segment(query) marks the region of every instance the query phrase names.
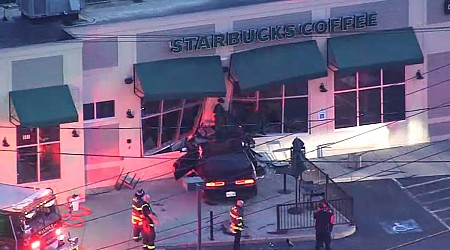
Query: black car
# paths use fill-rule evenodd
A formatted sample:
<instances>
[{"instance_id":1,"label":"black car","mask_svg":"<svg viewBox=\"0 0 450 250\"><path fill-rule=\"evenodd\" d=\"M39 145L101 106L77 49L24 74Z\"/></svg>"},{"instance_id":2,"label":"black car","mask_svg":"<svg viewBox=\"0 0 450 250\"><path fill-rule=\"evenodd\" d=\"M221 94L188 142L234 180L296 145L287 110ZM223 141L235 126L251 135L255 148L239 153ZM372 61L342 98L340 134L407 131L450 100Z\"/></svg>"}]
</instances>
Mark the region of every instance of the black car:
<instances>
[{"instance_id":1,"label":"black car","mask_svg":"<svg viewBox=\"0 0 450 250\"><path fill-rule=\"evenodd\" d=\"M191 146L187 154L182 157L174 164L175 172L175 178L178 179L190 172L190 176L196 175L202 178L205 184L203 191L205 200L221 200L226 199L249 198L257 195L256 174L254 163L252 159L253 155L249 148L245 147L245 143L238 139L231 139L226 141L207 141L193 147Z\"/></svg>"}]
</instances>

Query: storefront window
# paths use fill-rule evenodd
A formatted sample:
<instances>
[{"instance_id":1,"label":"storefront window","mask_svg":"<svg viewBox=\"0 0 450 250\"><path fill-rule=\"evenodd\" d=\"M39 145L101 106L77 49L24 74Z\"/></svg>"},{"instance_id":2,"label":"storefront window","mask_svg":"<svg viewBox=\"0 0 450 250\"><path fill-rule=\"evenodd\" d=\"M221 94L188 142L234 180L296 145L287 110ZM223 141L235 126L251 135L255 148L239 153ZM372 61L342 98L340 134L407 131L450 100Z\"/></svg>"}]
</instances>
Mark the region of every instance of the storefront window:
<instances>
[{"instance_id":1,"label":"storefront window","mask_svg":"<svg viewBox=\"0 0 450 250\"><path fill-rule=\"evenodd\" d=\"M374 89L369 89L359 91L359 103L360 125L376 124L381 122L381 104L380 91L379 87Z\"/></svg>"},{"instance_id":2,"label":"storefront window","mask_svg":"<svg viewBox=\"0 0 450 250\"><path fill-rule=\"evenodd\" d=\"M161 145L162 144L172 141L177 139L177 133L180 116L180 110L177 110L163 115L162 137Z\"/></svg>"},{"instance_id":3,"label":"storefront window","mask_svg":"<svg viewBox=\"0 0 450 250\"><path fill-rule=\"evenodd\" d=\"M275 100L260 100L259 103L259 110L263 120L264 133L281 133L282 129L282 99L277 99Z\"/></svg>"},{"instance_id":4,"label":"storefront window","mask_svg":"<svg viewBox=\"0 0 450 250\"><path fill-rule=\"evenodd\" d=\"M388 122L401 120L405 120L405 99L404 101L405 93L405 85L396 85L388 87L383 89L383 116L384 122Z\"/></svg>"},{"instance_id":5,"label":"storefront window","mask_svg":"<svg viewBox=\"0 0 450 250\"><path fill-rule=\"evenodd\" d=\"M189 133L193 130L195 123L196 118L200 108L200 105L194 105L196 106L191 106L184 109L183 112L180 130L180 137L181 137ZM186 102L187 104L187 99Z\"/></svg>"},{"instance_id":6,"label":"storefront window","mask_svg":"<svg viewBox=\"0 0 450 250\"><path fill-rule=\"evenodd\" d=\"M357 92L353 91L352 92L336 93L335 96L335 128L340 128L357 126L357 122L356 93Z\"/></svg>"},{"instance_id":7,"label":"storefront window","mask_svg":"<svg viewBox=\"0 0 450 250\"><path fill-rule=\"evenodd\" d=\"M282 96L282 86L278 85L274 85L276 86L271 86L263 89L259 91L259 97L262 98L277 98L275 97L281 98Z\"/></svg>"},{"instance_id":8,"label":"storefront window","mask_svg":"<svg viewBox=\"0 0 450 250\"><path fill-rule=\"evenodd\" d=\"M335 91L346 90L355 89L356 87L356 74L342 75L335 74L334 82L335 84Z\"/></svg>"},{"instance_id":9,"label":"storefront window","mask_svg":"<svg viewBox=\"0 0 450 250\"><path fill-rule=\"evenodd\" d=\"M245 97L240 97L234 96L231 105L231 111L235 118L237 123L243 126L245 132L269 134L272 133L280 133L287 132L291 133L298 132L308 132L308 88L307 81L300 81L295 83L283 85L275 85L257 91L252 95L248 95ZM254 96L252 99L248 96Z\"/></svg>"},{"instance_id":10,"label":"storefront window","mask_svg":"<svg viewBox=\"0 0 450 250\"><path fill-rule=\"evenodd\" d=\"M50 127L45 127L36 129L32 129L17 127L17 140L18 144L17 155L17 182L18 184L51 180L60 178L60 131L59 126L54 126Z\"/></svg>"},{"instance_id":11,"label":"storefront window","mask_svg":"<svg viewBox=\"0 0 450 250\"><path fill-rule=\"evenodd\" d=\"M289 99L285 99L284 119L285 123L284 130L285 133L289 133L308 132L308 98L291 98Z\"/></svg>"},{"instance_id":12,"label":"storefront window","mask_svg":"<svg viewBox=\"0 0 450 250\"><path fill-rule=\"evenodd\" d=\"M358 84L359 88L375 86L379 86L381 83L381 71L379 70L370 70L372 71L368 71L360 72L358 74Z\"/></svg>"},{"instance_id":13,"label":"storefront window","mask_svg":"<svg viewBox=\"0 0 450 250\"><path fill-rule=\"evenodd\" d=\"M355 74L343 76L335 75L335 128L341 128L380 123L385 122L396 121L405 119L405 74L404 67L400 68L393 68L374 71L359 72ZM352 88L350 84L342 84L352 82L348 79L356 79Z\"/></svg>"},{"instance_id":14,"label":"storefront window","mask_svg":"<svg viewBox=\"0 0 450 250\"><path fill-rule=\"evenodd\" d=\"M193 131L198 114L202 103L202 99L178 99L174 100L150 101L142 100L142 126L143 146L144 152L148 153L155 149L172 143L189 133Z\"/></svg>"}]
</instances>

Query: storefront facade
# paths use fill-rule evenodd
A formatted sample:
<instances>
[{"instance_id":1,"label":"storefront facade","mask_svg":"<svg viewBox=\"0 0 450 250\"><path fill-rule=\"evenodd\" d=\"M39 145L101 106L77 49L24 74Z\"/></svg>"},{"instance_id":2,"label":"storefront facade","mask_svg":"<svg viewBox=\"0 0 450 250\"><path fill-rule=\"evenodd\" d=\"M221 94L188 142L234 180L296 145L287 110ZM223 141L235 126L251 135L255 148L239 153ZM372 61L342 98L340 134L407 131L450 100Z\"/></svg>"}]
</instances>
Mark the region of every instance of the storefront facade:
<instances>
[{"instance_id":1,"label":"storefront facade","mask_svg":"<svg viewBox=\"0 0 450 250\"><path fill-rule=\"evenodd\" d=\"M214 110L219 96L224 98L223 106L247 129L262 135L257 140L259 151L271 151L278 148L288 148L294 137L300 137L306 144L307 157L316 157L316 148L327 143L342 141L325 150L325 155L329 155L377 149L444 139L449 137L450 109L445 105L448 83L438 83L446 79L446 64L450 58L449 32L432 29L450 24L450 16L444 13L443 1L384 0L344 1L323 1L280 2L139 20L95 24L69 28L69 32L83 39L83 93L87 182L94 182L120 174L121 169L134 170L148 166L140 172L142 179L170 177L172 161L179 156L178 152L165 153L166 148L193 130L199 124L214 124ZM277 153L272 157L283 158L288 156Z\"/></svg>"},{"instance_id":2,"label":"storefront facade","mask_svg":"<svg viewBox=\"0 0 450 250\"><path fill-rule=\"evenodd\" d=\"M2 143L2 149L0 153L2 172L0 179L1 183L40 188L51 187L56 193L65 192L60 195L60 202L64 202L67 196L77 193L84 197L85 172L84 165L84 137L80 136L83 126L83 122L79 117L82 113L82 69L81 58L82 44L73 42L71 43L50 43L8 48L1 49L0 58L2 85L0 89L2 104L0 124L0 132Z\"/></svg>"}]
</instances>

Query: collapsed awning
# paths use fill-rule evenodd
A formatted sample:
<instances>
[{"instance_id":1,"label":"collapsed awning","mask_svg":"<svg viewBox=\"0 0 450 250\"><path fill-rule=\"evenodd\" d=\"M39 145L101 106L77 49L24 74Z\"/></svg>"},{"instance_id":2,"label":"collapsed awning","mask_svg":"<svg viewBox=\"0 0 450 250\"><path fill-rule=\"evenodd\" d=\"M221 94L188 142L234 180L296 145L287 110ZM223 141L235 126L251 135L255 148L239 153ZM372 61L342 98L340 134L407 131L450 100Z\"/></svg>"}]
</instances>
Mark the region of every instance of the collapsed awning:
<instances>
[{"instance_id":1,"label":"collapsed awning","mask_svg":"<svg viewBox=\"0 0 450 250\"><path fill-rule=\"evenodd\" d=\"M423 63L423 55L415 34L413 28L400 29L385 31L374 31L367 33L334 37L328 39L328 53L330 66L337 69L338 73L343 75L365 70L386 68L391 67L418 64Z\"/></svg>"},{"instance_id":2,"label":"collapsed awning","mask_svg":"<svg viewBox=\"0 0 450 250\"><path fill-rule=\"evenodd\" d=\"M301 80L308 80L327 76L327 71L326 64L320 53L316 41L312 40L310 41L273 46L255 49L232 54L231 59L231 74L238 81L240 90L245 92L261 89L272 84L286 84L295 82Z\"/></svg>"},{"instance_id":3,"label":"collapsed awning","mask_svg":"<svg viewBox=\"0 0 450 250\"><path fill-rule=\"evenodd\" d=\"M174 99L183 99L221 96L225 96L226 92L224 77L221 63L220 56L207 56L203 57L199 57L174 59L135 64L135 73L139 83L145 99L151 100Z\"/></svg>"},{"instance_id":4,"label":"collapsed awning","mask_svg":"<svg viewBox=\"0 0 450 250\"><path fill-rule=\"evenodd\" d=\"M78 122L78 114L68 86L66 85L57 85L59 86L46 87L33 89L13 91L9 93L10 99L10 119L15 122L19 123L23 127L33 127L33 128L57 125L65 123Z\"/></svg>"}]
</instances>

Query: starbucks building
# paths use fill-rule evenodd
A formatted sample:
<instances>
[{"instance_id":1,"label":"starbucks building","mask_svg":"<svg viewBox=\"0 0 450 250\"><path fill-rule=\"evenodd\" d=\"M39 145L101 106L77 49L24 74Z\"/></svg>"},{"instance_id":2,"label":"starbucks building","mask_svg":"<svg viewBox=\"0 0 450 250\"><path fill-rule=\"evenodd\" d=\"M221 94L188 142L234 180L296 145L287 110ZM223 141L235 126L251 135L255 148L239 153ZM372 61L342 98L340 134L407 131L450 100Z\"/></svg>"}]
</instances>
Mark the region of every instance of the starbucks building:
<instances>
[{"instance_id":1,"label":"starbucks building","mask_svg":"<svg viewBox=\"0 0 450 250\"><path fill-rule=\"evenodd\" d=\"M121 168L133 169L144 164L161 164L145 173L144 179L170 172L171 162L162 163L165 156L176 158L180 152L171 152L172 145L201 127L210 132L218 122L218 106L224 109L232 122L257 135L258 151L267 152L273 159L284 159L288 157L275 149L289 147L294 137L300 137L306 143L307 157L316 157L319 149L326 156L413 144L449 138L450 108L441 106L449 89L448 84L438 84L445 79L446 65L450 57L450 32L438 32L434 27L450 25L450 15L446 15L442 3L436 0L372 0L354 1L308 0L304 1L268 1L264 4L254 4L217 9L206 4L198 7L193 11L180 11L162 16L149 9L146 17L119 19L111 8L106 13L97 8L89 11L90 16L99 16L96 22L76 25L66 30L83 40L83 83L84 123L86 127L105 128L85 131L85 153L90 154L116 154L124 157L119 159L100 159L94 157L86 159L88 179L95 180L106 174L118 173ZM112 102L116 110L109 117L98 116L98 105L108 105L103 102Z\"/></svg>"}]
</instances>

